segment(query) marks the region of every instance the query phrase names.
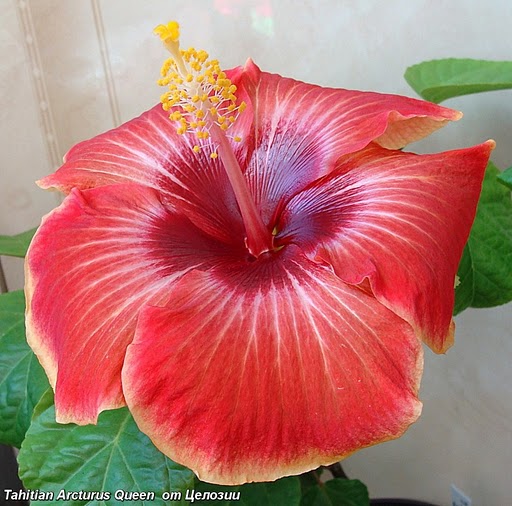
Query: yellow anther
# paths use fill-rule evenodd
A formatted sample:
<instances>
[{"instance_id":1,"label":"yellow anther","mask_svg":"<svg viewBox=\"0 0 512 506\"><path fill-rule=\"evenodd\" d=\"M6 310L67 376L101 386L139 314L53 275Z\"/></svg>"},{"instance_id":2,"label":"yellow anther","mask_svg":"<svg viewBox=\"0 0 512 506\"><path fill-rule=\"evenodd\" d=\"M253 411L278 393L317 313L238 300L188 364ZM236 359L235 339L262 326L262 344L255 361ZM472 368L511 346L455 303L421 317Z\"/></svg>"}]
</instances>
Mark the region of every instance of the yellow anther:
<instances>
[{"instance_id":1,"label":"yellow anther","mask_svg":"<svg viewBox=\"0 0 512 506\"><path fill-rule=\"evenodd\" d=\"M233 141L237 142L241 142L242 140L242 138L238 136L235 136L233 139Z\"/></svg>"},{"instance_id":2,"label":"yellow anther","mask_svg":"<svg viewBox=\"0 0 512 506\"><path fill-rule=\"evenodd\" d=\"M237 86L231 82L226 73L221 70L218 60L208 60L209 56L207 52L203 50L196 51L193 47L183 51L179 46L179 24L173 21L165 25L158 25L154 31L161 38L172 57L165 60L161 68L161 77L157 84L167 87L167 91L160 98L163 109L168 111L170 120L178 122L176 132L181 135L188 133L195 134L198 139L202 140L209 139L212 129L228 130L236 121L239 115L247 106L242 101L238 106L236 96ZM200 143L192 148L197 154L201 148ZM235 142L240 142L242 138L237 137Z\"/></svg>"},{"instance_id":3,"label":"yellow anther","mask_svg":"<svg viewBox=\"0 0 512 506\"><path fill-rule=\"evenodd\" d=\"M218 158L218 154L215 152L214 152L210 154L210 158L213 159L214 159Z\"/></svg>"},{"instance_id":4,"label":"yellow anther","mask_svg":"<svg viewBox=\"0 0 512 506\"><path fill-rule=\"evenodd\" d=\"M159 25L154 29L154 33L159 36L162 41L166 43L169 39L174 42L178 41L180 33L179 29L179 25L176 21L172 21L164 25Z\"/></svg>"},{"instance_id":5,"label":"yellow anther","mask_svg":"<svg viewBox=\"0 0 512 506\"><path fill-rule=\"evenodd\" d=\"M209 55L208 54L207 52L203 50L199 50L197 53L196 57L197 59L200 63L204 63L207 59Z\"/></svg>"}]
</instances>

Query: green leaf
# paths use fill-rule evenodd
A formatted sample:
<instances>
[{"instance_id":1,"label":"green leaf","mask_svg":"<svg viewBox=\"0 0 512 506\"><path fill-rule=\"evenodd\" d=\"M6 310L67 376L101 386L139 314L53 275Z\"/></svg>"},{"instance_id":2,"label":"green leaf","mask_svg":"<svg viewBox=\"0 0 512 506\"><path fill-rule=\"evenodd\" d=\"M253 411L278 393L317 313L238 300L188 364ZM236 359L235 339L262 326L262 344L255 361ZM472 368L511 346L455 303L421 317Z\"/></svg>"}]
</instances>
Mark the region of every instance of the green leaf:
<instances>
[{"instance_id":1,"label":"green leaf","mask_svg":"<svg viewBox=\"0 0 512 506\"><path fill-rule=\"evenodd\" d=\"M193 493L197 494L193 503L194 505L203 506L210 505L214 503L219 506L264 506L268 505L299 506L301 498L301 494L300 481L298 477L287 477L273 482L263 483L252 483L240 486L234 486L230 487L214 485L202 482L197 482ZM226 498L225 500L220 500L220 496Z\"/></svg>"},{"instance_id":2,"label":"green leaf","mask_svg":"<svg viewBox=\"0 0 512 506\"><path fill-rule=\"evenodd\" d=\"M193 486L194 475L191 471L173 462L157 450L146 435L139 431L126 407L101 413L97 425L78 426L73 424L56 424L52 392L50 388L35 409L32 424L27 432L18 457L20 475L25 487L53 493L53 499L48 501L38 501L38 505L62 503L76 505L111 505L122 503L115 495L116 491L155 493L154 497L140 498L130 503L141 505L162 505L170 503L161 497L164 492L182 492ZM76 497L61 502L58 494L62 491L97 491L111 496L87 500Z\"/></svg>"},{"instance_id":3,"label":"green leaf","mask_svg":"<svg viewBox=\"0 0 512 506\"><path fill-rule=\"evenodd\" d=\"M37 359L26 342L24 320L25 300L23 290L0 294L0 443L20 447L31 421L33 409L49 385L45 374Z\"/></svg>"},{"instance_id":4,"label":"green leaf","mask_svg":"<svg viewBox=\"0 0 512 506\"><path fill-rule=\"evenodd\" d=\"M490 307L500 305L512 301L512 210L511 191L498 182L499 171L490 161L486 171L482 192L478 206L476 218L459 267L460 284L455 291L456 296L455 315L467 307Z\"/></svg>"},{"instance_id":5,"label":"green leaf","mask_svg":"<svg viewBox=\"0 0 512 506\"><path fill-rule=\"evenodd\" d=\"M422 97L427 100L438 103L449 98L480 92L512 88L512 61L493 61L466 59L457 59L451 58L424 62L410 67L405 71L405 78L411 87Z\"/></svg>"},{"instance_id":6,"label":"green leaf","mask_svg":"<svg viewBox=\"0 0 512 506\"><path fill-rule=\"evenodd\" d=\"M512 189L512 166L501 173L498 177L498 181L500 182L509 188Z\"/></svg>"},{"instance_id":7,"label":"green leaf","mask_svg":"<svg viewBox=\"0 0 512 506\"><path fill-rule=\"evenodd\" d=\"M19 234L12 236L4 235L0 235L0 255L19 257L24 257L28 249L30 243L37 229L35 228Z\"/></svg>"},{"instance_id":8,"label":"green leaf","mask_svg":"<svg viewBox=\"0 0 512 506\"><path fill-rule=\"evenodd\" d=\"M337 478L323 483L309 489L302 499L300 506L366 506L370 505L368 491L365 485L360 480L350 480L341 478Z\"/></svg>"}]
</instances>

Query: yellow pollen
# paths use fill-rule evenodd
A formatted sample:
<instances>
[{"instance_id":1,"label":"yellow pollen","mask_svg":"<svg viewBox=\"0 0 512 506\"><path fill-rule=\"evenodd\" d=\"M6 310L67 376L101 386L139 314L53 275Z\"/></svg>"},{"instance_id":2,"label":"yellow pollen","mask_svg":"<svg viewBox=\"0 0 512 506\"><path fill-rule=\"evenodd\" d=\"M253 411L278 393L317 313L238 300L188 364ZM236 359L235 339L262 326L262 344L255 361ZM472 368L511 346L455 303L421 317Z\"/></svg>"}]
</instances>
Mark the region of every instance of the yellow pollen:
<instances>
[{"instance_id":1,"label":"yellow pollen","mask_svg":"<svg viewBox=\"0 0 512 506\"><path fill-rule=\"evenodd\" d=\"M171 58L166 59L161 68L161 78L157 81L160 86L164 86L168 89L160 98L163 109L169 112L169 119L178 122L177 133L181 135L191 133L201 140L210 139L210 128L219 128L223 131L227 131L246 107L245 102L237 103L237 98L235 94L237 87L231 81L220 67L218 60L208 60L209 56L206 51L192 48L185 50L180 49L179 42L180 31L178 22L172 21L164 25L158 25L154 30L171 54ZM201 146L196 144L192 149L196 153L200 152ZM232 139L236 142L241 142L241 138L237 136Z\"/></svg>"},{"instance_id":2,"label":"yellow pollen","mask_svg":"<svg viewBox=\"0 0 512 506\"><path fill-rule=\"evenodd\" d=\"M210 154L210 158L213 159L214 159L218 158L218 154L215 152L214 152Z\"/></svg>"}]
</instances>

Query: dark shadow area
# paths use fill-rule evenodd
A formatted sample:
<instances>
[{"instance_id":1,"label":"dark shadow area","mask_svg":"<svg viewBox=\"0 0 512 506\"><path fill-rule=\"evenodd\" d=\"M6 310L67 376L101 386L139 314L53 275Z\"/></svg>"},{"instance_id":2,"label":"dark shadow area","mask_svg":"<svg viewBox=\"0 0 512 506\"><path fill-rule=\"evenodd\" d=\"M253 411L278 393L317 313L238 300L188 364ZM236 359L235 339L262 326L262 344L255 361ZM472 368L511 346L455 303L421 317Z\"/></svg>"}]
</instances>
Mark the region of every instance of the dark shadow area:
<instances>
[{"instance_id":1,"label":"dark shadow area","mask_svg":"<svg viewBox=\"0 0 512 506\"><path fill-rule=\"evenodd\" d=\"M28 501L7 500L5 490L10 490L17 492L24 489L18 476L18 471L17 462L12 448L4 445L0 445L0 506L28 506Z\"/></svg>"}]
</instances>

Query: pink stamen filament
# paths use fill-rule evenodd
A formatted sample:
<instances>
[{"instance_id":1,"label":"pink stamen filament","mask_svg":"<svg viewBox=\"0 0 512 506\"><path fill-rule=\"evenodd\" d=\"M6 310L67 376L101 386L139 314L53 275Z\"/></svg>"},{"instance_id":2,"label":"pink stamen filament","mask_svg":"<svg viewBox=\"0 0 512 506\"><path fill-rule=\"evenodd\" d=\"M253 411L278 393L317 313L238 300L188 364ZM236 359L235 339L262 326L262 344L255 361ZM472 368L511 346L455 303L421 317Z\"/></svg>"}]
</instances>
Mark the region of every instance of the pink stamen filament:
<instances>
[{"instance_id":1,"label":"pink stamen filament","mask_svg":"<svg viewBox=\"0 0 512 506\"><path fill-rule=\"evenodd\" d=\"M212 139L215 145L217 145L219 157L222 162L236 198L246 230L246 246L251 254L256 257L273 249L273 237L271 233L264 224L258 211L242 171L229 142L223 131L216 125L212 124L209 130Z\"/></svg>"}]
</instances>

